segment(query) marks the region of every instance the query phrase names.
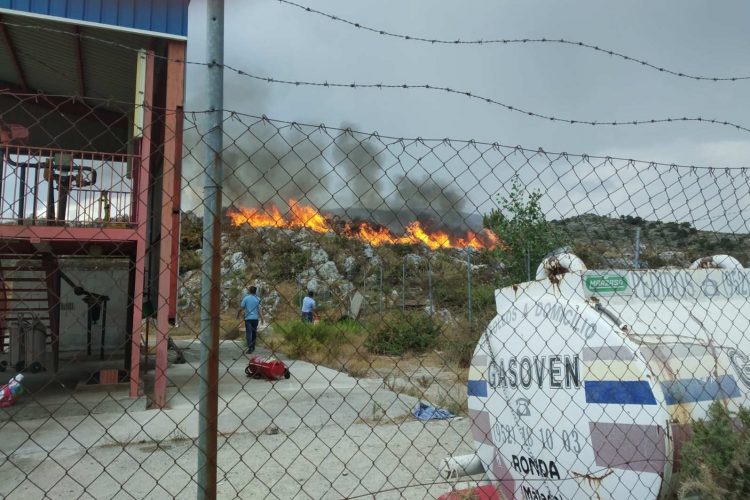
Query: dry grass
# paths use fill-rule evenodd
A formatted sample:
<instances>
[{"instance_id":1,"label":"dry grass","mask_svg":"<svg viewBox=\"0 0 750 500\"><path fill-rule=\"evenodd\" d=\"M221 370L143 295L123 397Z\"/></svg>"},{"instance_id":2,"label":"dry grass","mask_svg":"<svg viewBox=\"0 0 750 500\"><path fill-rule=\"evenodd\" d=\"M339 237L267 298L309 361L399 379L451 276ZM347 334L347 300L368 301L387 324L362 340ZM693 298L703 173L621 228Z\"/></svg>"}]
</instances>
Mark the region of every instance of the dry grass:
<instances>
[{"instance_id":1,"label":"dry grass","mask_svg":"<svg viewBox=\"0 0 750 500\"><path fill-rule=\"evenodd\" d=\"M180 315L178 325L169 330L169 334L172 338L183 339L193 339L198 338L200 331L200 320L199 313ZM220 316L220 338L232 340L244 338L244 324L242 319L236 317L236 311L230 311L223 312ZM151 331L155 336L155 329L152 325Z\"/></svg>"},{"instance_id":2,"label":"dry grass","mask_svg":"<svg viewBox=\"0 0 750 500\"><path fill-rule=\"evenodd\" d=\"M259 335L258 343L264 346L268 349L274 353L282 352L283 346L283 340L270 334L265 335Z\"/></svg>"},{"instance_id":3,"label":"dry grass","mask_svg":"<svg viewBox=\"0 0 750 500\"><path fill-rule=\"evenodd\" d=\"M354 359L350 360L346 363L344 368L349 375L356 378L364 378L369 374L371 366L369 361L364 360L360 359Z\"/></svg>"},{"instance_id":4,"label":"dry grass","mask_svg":"<svg viewBox=\"0 0 750 500\"><path fill-rule=\"evenodd\" d=\"M437 401L437 406L446 409L456 416L464 415L468 415L468 397L465 395L459 397L453 394L449 391L442 391Z\"/></svg>"},{"instance_id":5,"label":"dry grass","mask_svg":"<svg viewBox=\"0 0 750 500\"><path fill-rule=\"evenodd\" d=\"M429 388L435 381L435 377L426 374L422 374L416 378L416 381L419 386L425 389Z\"/></svg>"},{"instance_id":6,"label":"dry grass","mask_svg":"<svg viewBox=\"0 0 750 500\"><path fill-rule=\"evenodd\" d=\"M295 302L294 298L299 291L298 285L291 282L282 282L275 285L274 288L280 295L280 299L279 304L273 319L276 321L291 321L299 318L300 305Z\"/></svg>"}]
</instances>

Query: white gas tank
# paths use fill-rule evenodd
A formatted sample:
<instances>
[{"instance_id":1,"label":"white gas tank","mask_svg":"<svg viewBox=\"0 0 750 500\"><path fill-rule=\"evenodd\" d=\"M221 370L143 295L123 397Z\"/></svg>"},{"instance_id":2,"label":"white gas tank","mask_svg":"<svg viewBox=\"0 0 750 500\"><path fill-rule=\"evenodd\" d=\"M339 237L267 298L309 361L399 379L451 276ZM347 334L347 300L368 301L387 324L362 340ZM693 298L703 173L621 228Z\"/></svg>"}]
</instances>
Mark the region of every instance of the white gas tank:
<instances>
[{"instance_id":1,"label":"white gas tank","mask_svg":"<svg viewBox=\"0 0 750 500\"><path fill-rule=\"evenodd\" d=\"M688 425L695 419L705 417L709 405L719 399L731 410L750 405L750 271L742 268L644 271L591 271L577 264L573 270L547 265L548 278L496 291L497 315L481 338L474 353L468 381L469 409L477 454L489 478L505 499L575 499L580 498L655 499L666 492Z\"/></svg>"}]
</instances>

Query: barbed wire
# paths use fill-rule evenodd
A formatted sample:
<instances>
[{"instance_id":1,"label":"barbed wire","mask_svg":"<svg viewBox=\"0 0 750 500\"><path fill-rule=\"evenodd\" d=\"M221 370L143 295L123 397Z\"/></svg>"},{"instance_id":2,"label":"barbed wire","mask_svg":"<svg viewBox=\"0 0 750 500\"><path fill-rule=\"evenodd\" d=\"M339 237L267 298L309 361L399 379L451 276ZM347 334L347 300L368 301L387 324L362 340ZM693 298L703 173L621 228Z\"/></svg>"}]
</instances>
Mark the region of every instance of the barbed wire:
<instances>
[{"instance_id":1,"label":"barbed wire","mask_svg":"<svg viewBox=\"0 0 750 500\"><path fill-rule=\"evenodd\" d=\"M698 122L733 128L745 132L750 132L750 128L730 121L710 118L696 117L671 117L647 119L625 120L612 121L608 120L589 120L573 118L562 118L518 107L484 96L469 91L428 84L420 84L366 83L364 84L320 81L286 80L268 76L264 77L229 66L224 64L225 68L235 72L240 75L248 78L269 83L293 86L301 86L331 88L405 90L424 90L457 95L501 107L509 111L548 121L577 125L604 126L633 126L680 122Z\"/></svg>"},{"instance_id":2,"label":"barbed wire","mask_svg":"<svg viewBox=\"0 0 750 500\"><path fill-rule=\"evenodd\" d=\"M343 128L329 125L279 119L225 108L221 111L228 114L227 119L234 117L241 117L253 119L260 121L278 123L293 127L301 126L318 128L343 133L353 133L400 142L442 142L513 150L525 153L544 155L550 157L564 158L569 157L605 161L609 160L618 161L625 161L634 167L640 165L649 168L655 167L694 170L729 171L750 171L750 166L720 166L673 163L624 157L619 155L607 155L547 150L542 146L534 147L519 145L513 145L483 140L460 138L418 137L381 134L376 131L367 132L350 128ZM9 92L19 100L43 98L67 99L75 103L81 96L63 94L31 93ZM124 106L135 106L134 102L111 98L93 97L86 96L86 101L90 103L92 110L112 104L116 104ZM188 109L181 112L186 115L199 115L213 113L208 109ZM171 114L175 111L156 105L146 105L149 109ZM0 95L10 93L0 88Z\"/></svg>"},{"instance_id":3,"label":"barbed wire","mask_svg":"<svg viewBox=\"0 0 750 500\"><path fill-rule=\"evenodd\" d=\"M664 73L683 78L695 80L716 82L723 81L728 81L732 82L750 79L750 76L735 76L723 77L694 75L669 69L638 58L632 57L620 52L584 42L559 38L520 38L478 39L471 40L431 38L392 32L386 30L365 25L359 22L354 21L287 0L276 0L281 4L285 4L316 15L322 16L336 22L343 23L358 29L374 33L378 35L410 41L427 43L435 45L490 45L525 44L558 44L587 49L618 58Z\"/></svg>"},{"instance_id":4,"label":"barbed wire","mask_svg":"<svg viewBox=\"0 0 750 500\"><path fill-rule=\"evenodd\" d=\"M574 125L605 126L629 126L650 125L679 122L696 122L728 127L745 132L750 132L750 128L730 121L712 118L705 118L700 116L688 117L670 117L646 119L624 120L590 120L574 118L563 118L511 105L492 98L480 95L470 91L456 89L439 85L423 84L366 83L364 84L321 81L289 80L257 75L227 64L221 64L214 62L201 62L170 58L166 56L154 55L157 59L182 63L195 66L212 67L218 65L240 76L263 82L283 85L331 88L405 90L424 90L457 95L500 107L509 111L552 122ZM41 28L45 30L102 42L132 51L140 50L126 45L72 32ZM0 21L3 24L19 27L40 28L33 25L20 25Z\"/></svg>"}]
</instances>

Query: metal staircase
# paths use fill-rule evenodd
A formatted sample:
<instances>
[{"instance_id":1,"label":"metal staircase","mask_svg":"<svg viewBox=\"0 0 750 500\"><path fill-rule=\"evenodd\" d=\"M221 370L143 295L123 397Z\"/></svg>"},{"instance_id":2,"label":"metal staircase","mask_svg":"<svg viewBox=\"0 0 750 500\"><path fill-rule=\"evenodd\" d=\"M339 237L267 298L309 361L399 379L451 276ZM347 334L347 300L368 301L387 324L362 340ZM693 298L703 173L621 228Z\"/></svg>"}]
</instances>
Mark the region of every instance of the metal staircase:
<instances>
[{"instance_id":1,"label":"metal staircase","mask_svg":"<svg viewBox=\"0 0 750 500\"><path fill-rule=\"evenodd\" d=\"M16 255L0 255L0 276L5 293L0 293L0 314L4 319L0 324L2 339L1 347L4 352L9 353L11 348L11 329L16 322L36 318L44 324L46 335L45 362L41 364L47 369L57 370L57 331L59 319L59 279L56 260L53 256L41 255L20 256Z\"/></svg>"}]
</instances>

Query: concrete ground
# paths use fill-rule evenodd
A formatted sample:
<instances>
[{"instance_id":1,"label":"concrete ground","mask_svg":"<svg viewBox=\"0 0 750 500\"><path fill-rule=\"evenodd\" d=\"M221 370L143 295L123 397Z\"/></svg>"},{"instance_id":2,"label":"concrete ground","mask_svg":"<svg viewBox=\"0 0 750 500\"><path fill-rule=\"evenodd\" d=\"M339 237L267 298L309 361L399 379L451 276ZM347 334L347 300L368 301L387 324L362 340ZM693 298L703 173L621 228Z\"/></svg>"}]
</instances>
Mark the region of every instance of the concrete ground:
<instances>
[{"instance_id":1,"label":"concrete ground","mask_svg":"<svg viewBox=\"0 0 750 500\"><path fill-rule=\"evenodd\" d=\"M221 343L218 460L218 497L225 498L435 498L453 487L439 477L442 458L472 452L468 418L422 422L409 415L418 400L386 389L381 379L357 379L330 369L299 361L288 362L293 377L272 382L245 377L246 356L234 340ZM169 410L146 410L146 399L129 400L127 385L107 387L76 384L84 375L85 369L67 370L52 382L47 374L30 375L27 380L29 393L22 396L16 406L0 411L0 497L11 499L60 498L196 498L199 345L183 343L188 363L169 367Z\"/></svg>"}]
</instances>

